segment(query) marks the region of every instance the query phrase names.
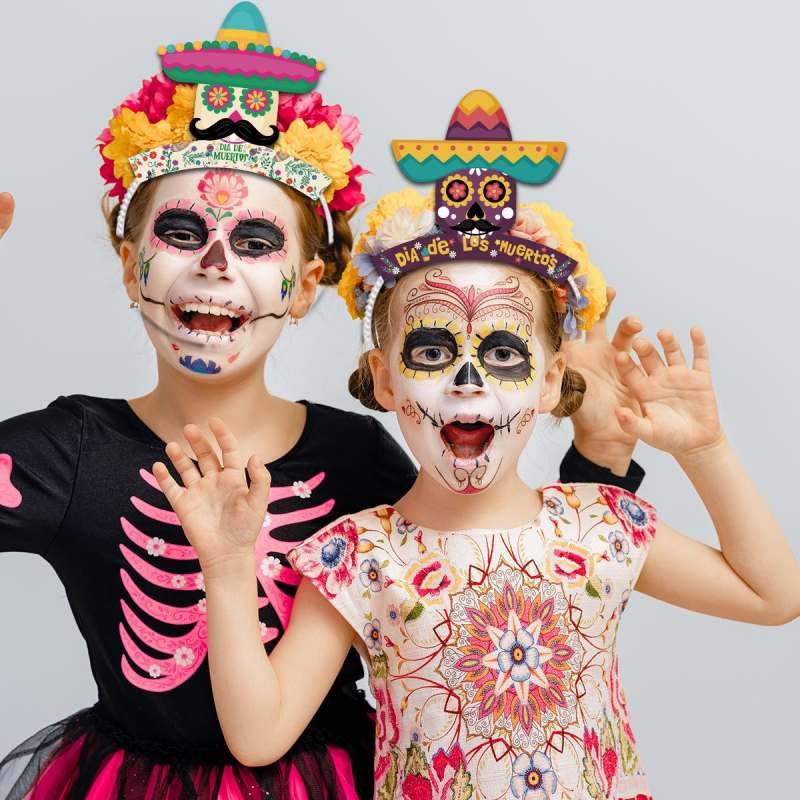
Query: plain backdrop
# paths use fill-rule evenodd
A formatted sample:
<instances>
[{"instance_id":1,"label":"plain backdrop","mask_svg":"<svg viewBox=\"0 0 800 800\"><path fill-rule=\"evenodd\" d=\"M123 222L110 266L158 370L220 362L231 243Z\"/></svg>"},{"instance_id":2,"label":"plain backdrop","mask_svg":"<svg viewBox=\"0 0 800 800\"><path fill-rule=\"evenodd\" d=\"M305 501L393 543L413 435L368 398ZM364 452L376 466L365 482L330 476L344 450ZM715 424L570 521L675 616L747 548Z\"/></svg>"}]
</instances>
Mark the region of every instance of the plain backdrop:
<instances>
[{"instance_id":1,"label":"plain backdrop","mask_svg":"<svg viewBox=\"0 0 800 800\"><path fill-rule=\"evenodd\" d=\"M469 88L485 87L500 97L517 138L567 140L569 155L550 187L523 190L526 199L545 199L574 218L577 232L620 295L616 314L637 312L652 332L666 325L685 335L698 322L708 333L724 426L799 550L796 521L798 362L797 323L800 276L797 247L800 120L797 99L799 11L789 2L581 2L438 0L262 3L274 44L318 56L329 64L320 85L326 99L361 117L363 136L358 159L374 172L365 184L370 199L404 185L387 147L391 137L442 137L454 105ZM18 220L0 245L0 308L2 315L1 417L41 407L58 395L78 392L126 398L143 393L154 384L154 359L138 315L128 311L115 255L105 240L94 139L116 104L158 68L155 50L160 43L212 37L228 7L226 2L34 3L8 1L0 13L0 188L18 197ZM641 750L657 798L746 800L797 797L799 623L776 629L751 627L692 614L639 596L632 601L620 639L622 670ZM87 657L59 584L46 564L31 556L5 555L0 562L0 751L6 751L36 729L96 700ZM356 409L344 386L357 356L358 332L335 293L328 292L298 328L286 330L267 371L274 392ZM636 455L649 473L641 491L672 525L712 543L714 530L687 481L670 458L642 447ZM569 423L540 425L521 466L531 483L551 478L571 435Z\"/></svg>"}]
</instances>

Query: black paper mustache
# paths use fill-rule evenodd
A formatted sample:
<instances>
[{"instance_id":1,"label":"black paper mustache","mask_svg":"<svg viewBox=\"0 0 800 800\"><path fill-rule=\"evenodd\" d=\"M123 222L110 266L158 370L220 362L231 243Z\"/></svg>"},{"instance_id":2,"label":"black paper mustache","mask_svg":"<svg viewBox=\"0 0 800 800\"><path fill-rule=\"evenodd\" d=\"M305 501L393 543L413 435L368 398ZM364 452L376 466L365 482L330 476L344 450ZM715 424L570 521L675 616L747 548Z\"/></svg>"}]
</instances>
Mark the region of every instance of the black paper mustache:
<instances>
[{"instance_id":1,"label":"black paper mustache","mask_svg":"<svg viewBox=\"0 0 800 800\"><path fill-rule=\"evenodd\" d=\"M207 128L201 130L197 125L198 118L194 118L189 125L189 130L194 137L199 140L212 140L223 139L234 134L244 141L259 146L271 146L276 142L279 136L279 131L276 125L271 125L271 133L266 135L260 133L253 124L246 120L242 119L235 121L229 118L220 119Z\"/></svg>"}]
</instances>

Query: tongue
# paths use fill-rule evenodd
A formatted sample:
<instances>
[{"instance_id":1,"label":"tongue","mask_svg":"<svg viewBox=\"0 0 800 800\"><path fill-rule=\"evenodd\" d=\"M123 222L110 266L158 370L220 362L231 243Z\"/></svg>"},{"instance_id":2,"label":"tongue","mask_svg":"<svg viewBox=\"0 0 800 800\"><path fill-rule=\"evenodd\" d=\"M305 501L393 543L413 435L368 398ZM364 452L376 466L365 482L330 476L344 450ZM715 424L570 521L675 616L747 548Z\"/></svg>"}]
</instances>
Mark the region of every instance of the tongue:
<instances>
[{"instance_id":1,"label":"tongue","mask_svg":"<svg viewBox=\"0 0 800 800\"><path fill-rule=\"evenodd\" d=\"M448 423L442 430L441 434L452 452L458 458L476 458L484 452L493 437L494 432L491 426L485 423L465 425L457 423Z\"/></svg>"},{"instance_id":2,"label":"tongue","mask_svg":"<svg viewBox=\"0 0 800 800\"><path fill-rule=\"evenodd\" d=\"M195 313L192 317L188 324L189 330L198 331L204 331L220 334L230 332L232 321L230 317L226 315L215 315L211 314Z\"/></svg>"}]
</instances>

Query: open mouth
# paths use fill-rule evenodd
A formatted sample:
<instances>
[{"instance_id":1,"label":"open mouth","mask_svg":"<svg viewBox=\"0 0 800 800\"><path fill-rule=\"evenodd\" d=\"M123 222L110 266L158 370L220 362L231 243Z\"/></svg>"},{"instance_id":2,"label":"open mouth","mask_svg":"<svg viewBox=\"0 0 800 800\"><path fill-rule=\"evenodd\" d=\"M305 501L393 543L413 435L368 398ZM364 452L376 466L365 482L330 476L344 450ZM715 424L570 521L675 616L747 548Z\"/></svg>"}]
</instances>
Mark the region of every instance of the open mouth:
<instances>
[{"instance_id":1,"label":"open mouth","mask_svg":"<svg viewBox=\"0 0 800 800\"><path fill-rule=\"evenodd\" d=\"M461 222L451 227L455 230L464 235L471 235L483 237L492 232L499 230L499 226L493 225L484 219L472 220L466 219Z\"/></svg>"},{"instance_id":2,"label":"open mouth","mask_svg":"<svg viewBox=\"0 0 800 800\"><path fill-rule=\"evenodd\" d=\"M241 328L251 316L243 307L231 308L229 304L222 305L193 302L180 302L171 305L173 314L181 325L189 331L194 333L221 336L228 336Z\"/></svg>"},{"instance_id":3,"label":"open mouth","mask_svg":"<svg viewBox=\"0 0 800 800\"><path fill-rule=\"evenodd\" d=\"M453 421L443 426L439 433L445 445L457 459L476 459L483 455L488 449L495 435L495 431L492 425L479 421L470 423Z\"/></svg>"}]
</instances>

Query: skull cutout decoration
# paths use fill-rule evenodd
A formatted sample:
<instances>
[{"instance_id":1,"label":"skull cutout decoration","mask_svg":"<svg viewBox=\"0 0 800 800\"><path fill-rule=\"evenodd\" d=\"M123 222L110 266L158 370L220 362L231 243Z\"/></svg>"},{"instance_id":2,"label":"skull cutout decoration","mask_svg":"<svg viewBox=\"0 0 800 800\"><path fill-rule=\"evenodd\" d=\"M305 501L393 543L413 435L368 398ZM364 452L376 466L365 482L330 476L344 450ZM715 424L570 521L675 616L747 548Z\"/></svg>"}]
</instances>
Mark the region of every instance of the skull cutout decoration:
<instances>
[{"instance_id":1,"label":"skull cutout decoration","mask_svg":"<svg viewBox=\"0 0 800 800\"><path fill-rule=\"evenodd\" d=\"M463 235L477 236L482 238L499 230L508 230L513 226L516 210L516 181L511 176L494 169L471 168L467 170L447 175L436 182L435 193L438 223L443 230L451 229Z\"/></svg>"}]
</instances>

